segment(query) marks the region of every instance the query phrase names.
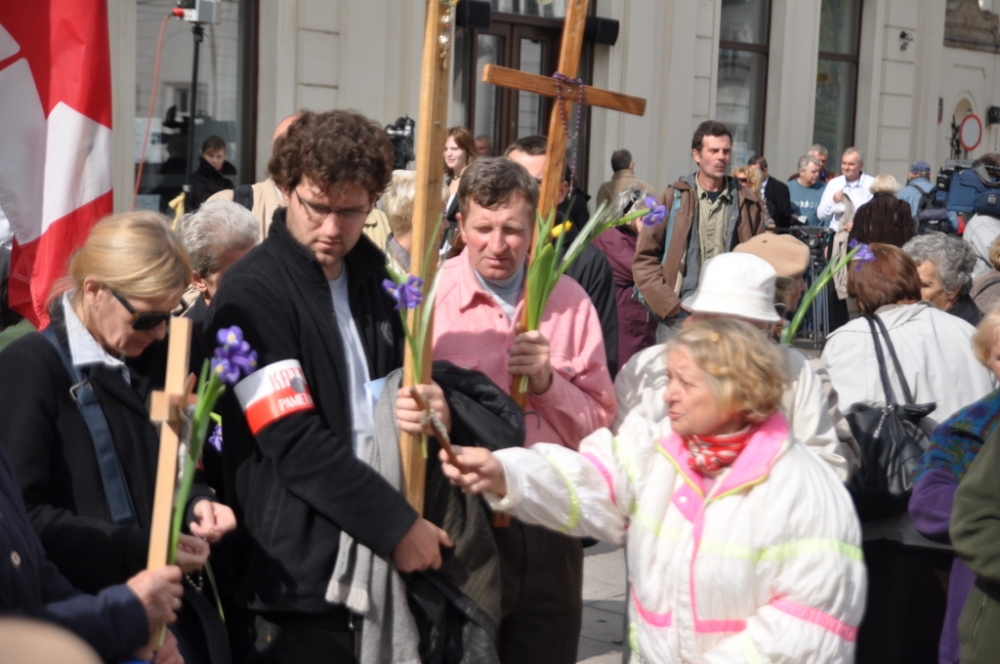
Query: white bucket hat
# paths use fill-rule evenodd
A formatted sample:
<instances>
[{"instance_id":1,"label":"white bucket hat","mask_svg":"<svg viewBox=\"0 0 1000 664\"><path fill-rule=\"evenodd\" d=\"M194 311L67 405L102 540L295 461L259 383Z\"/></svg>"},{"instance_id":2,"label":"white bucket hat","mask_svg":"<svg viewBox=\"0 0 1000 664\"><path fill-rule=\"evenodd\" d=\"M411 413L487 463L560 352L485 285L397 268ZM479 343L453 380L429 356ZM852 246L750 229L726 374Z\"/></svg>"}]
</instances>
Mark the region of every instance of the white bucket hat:
<instances>
[{"instance_id":1,"label":"white bucket hat","mask_svg":"<svg viewBox=\"0 0 1000 664\"><path fill-rule=\"evenodd\" d=\"M755 255L746 253L725 253L706 261L702 269L697 290L684 301L684 306L693 312L731 315L756 321L773 323L780 320L774 304L776 272L767 261Z\"/></svg>"}]
</instances>

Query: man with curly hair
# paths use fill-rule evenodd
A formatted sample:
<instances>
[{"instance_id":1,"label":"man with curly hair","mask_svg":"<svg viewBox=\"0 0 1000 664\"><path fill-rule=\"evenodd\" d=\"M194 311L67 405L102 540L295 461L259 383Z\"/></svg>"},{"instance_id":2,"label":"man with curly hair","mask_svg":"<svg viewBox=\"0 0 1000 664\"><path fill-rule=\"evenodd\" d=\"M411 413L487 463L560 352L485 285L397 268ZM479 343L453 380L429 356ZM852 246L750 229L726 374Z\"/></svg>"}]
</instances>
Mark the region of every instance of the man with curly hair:
<instances>
[{"instance_id":1,"label":"man with curly hair","mask_svg":"<svg viewBox=\"0 0 1000 664\"><path fill-rule=\"evenodd\" d=\"M447 533L418 515L394 487L359 457L374 436L373 400L379 380L401 365L404 334L393 301L381 285L386 276L384 255L362 233L377 196L390 180L394 159L393 147L381 126L350 111L304 112L292 123L269 161L269 174L288 204L275 212L268 237L228 271L207 315L205 330L212 345L219 330L237 325L259 357L259 369L223 397L225 487L223 498L237 511L240 527L232 544L237 600L248 609L253 631L252 662L351 662L356 655L351 613L343 606L329 602L331 577L345 535L406 572L441 566L440 546L451 546ZM452 418L440 388L423 385L424 395L446 426Z\"/></svg>"}]
</instances>

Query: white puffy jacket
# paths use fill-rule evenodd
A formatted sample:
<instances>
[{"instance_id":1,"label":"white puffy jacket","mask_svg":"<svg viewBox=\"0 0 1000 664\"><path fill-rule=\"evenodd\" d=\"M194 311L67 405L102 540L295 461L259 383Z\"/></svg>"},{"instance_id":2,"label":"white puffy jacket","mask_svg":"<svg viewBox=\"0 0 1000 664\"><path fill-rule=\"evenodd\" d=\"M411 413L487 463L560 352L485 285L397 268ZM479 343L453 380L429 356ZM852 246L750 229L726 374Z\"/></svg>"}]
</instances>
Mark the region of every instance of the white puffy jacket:
<instances>
[{"instance_id":1,"label":"white puffy jacket","mask_svg":"<svg viewBox=\"0 0 1000 664\"><path fill-rule=\"evenodd\" d=\"M860 546L860 528L851 500L833 470L791 437L784 416L775 414L756 431L734 464L722 472L706 498L701 477L689 468L687 450L679 436L658 437L655 425L639 415L627 417L616 438L605 428L584 439L578 453L558 445L537 444L530 449L514 448L497 452L506 472L508 493L502 500L488 495L491 504L527 522L625 545L631 584L629 641L638 661L697 663L779 662L798 663L853 662L855 636L865 607L866 577Z\"/></svg>"}]
</instances>

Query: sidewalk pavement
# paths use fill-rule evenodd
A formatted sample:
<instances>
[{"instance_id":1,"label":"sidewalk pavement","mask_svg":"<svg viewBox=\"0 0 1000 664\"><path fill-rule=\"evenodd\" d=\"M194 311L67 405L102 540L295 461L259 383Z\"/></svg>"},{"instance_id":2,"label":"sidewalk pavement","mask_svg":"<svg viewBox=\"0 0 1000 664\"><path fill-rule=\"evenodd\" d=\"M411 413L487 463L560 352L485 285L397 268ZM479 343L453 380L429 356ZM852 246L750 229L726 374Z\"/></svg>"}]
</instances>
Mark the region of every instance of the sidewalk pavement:
<instances>
[{"instance_id":1,"label":"sidewalk pavement","mask_svg":"<svg viewBox=\"0 0 1000 664\"><path fill-rule=\"evenodd\" d=\"M600 543L584 550L583 619L578 651L578 662L589 664L621 664L624 646L623 619L626 605L625 561L624 550L605 543Z\"/></svg>"}]
</instances>

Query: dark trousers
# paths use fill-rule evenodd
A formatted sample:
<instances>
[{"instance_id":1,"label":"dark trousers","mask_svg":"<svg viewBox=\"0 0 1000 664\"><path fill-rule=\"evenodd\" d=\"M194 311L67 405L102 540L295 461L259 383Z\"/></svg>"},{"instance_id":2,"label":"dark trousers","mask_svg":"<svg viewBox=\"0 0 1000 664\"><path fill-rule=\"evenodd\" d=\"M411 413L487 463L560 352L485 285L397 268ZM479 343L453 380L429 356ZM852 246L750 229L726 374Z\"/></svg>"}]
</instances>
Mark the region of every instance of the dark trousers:
<instances>
[{"instance_id":1,"label":"dark trousers","mask_svg":"<svg viewBox=\"0 0 1000 664\"><path fill-rule=\"evenodd\" d=\"M868 595L865 615L858 632L856 664L936 664L946 605L946 594L942 581L948 574L953 556L947 551L906 546L898 542L881 539L865 541L863 547L868 576Z\"/></svg>"},{"instance_id":2,"label":"dark trousers","mask_svg":"<svg viewBox=\"0 0 1000 664\"><path fill-rule=\"evenodd\" d=\"M249 662L255 664L355 664L355 633L349 626L349 612L342 607L320 614L281 613L257 614L254 618L255 641Z\"/></svg>"},{"instance_id":3,"label":"dark trousers","mask_svg":"<svg viewBox=\"0 0 1000 664\"><path fill-rule=\"evenodd\" d=\"M510 527L493 529L500 557L501 577L501 622L498 639L499 656L503 664L575 664L582 621L583 554L580 540L513 520Z\"/></svg>"}]
</instances>

